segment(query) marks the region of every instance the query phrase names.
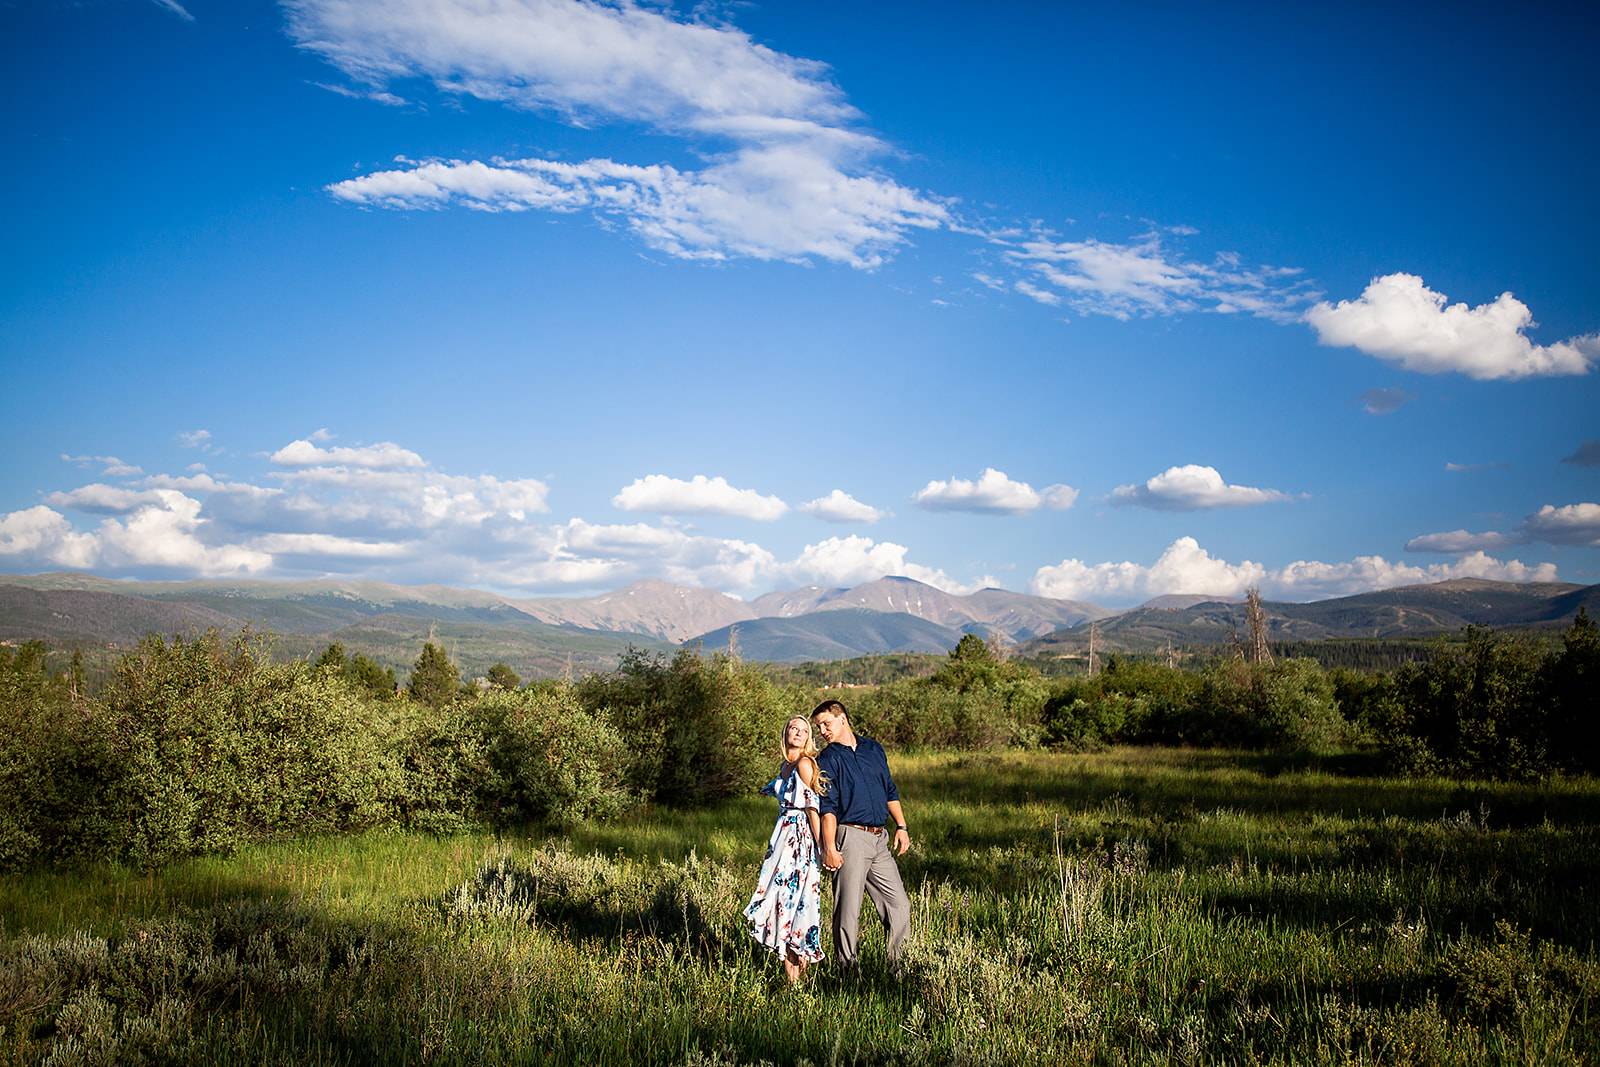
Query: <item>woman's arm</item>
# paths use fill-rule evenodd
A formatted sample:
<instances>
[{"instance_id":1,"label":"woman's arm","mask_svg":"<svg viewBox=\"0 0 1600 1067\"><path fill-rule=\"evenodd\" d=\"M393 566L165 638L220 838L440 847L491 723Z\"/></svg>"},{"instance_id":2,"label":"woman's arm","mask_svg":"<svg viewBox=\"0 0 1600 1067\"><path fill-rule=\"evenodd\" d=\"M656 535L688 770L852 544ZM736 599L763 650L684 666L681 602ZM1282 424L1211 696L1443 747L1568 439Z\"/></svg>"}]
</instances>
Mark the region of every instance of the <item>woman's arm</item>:
<instances>
[{"instance_id":1,"label":"woman's arm","mask_svg":"<svg viewBox=\"0 0 1600 1067\"><path fill-rule=\"evenodd\" d=\"M797 773L807 787L814 790L817 772L816 762L808 756L802 756L797 764ZM822 839L818 811L813 807L808 807L805 812L813 838L815 844L820 847Z\"/></svg>"}]
</instances>

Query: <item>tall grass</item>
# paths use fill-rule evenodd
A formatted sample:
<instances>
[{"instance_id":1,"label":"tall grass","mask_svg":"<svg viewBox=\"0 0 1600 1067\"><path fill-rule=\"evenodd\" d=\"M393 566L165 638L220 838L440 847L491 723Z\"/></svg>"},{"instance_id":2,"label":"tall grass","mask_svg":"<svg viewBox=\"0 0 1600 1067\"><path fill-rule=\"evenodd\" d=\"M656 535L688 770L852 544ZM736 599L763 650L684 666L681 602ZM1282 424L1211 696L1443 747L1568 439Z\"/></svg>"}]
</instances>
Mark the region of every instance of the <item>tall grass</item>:
<instances>
[{"instance_id":1,"label":"tall grass","mask_svg":"<svg viewBox=\"0 0 1600 1067\"><path fill-rule=\"evenodd\" d=\"M738 925L773 812L756 797L691 811L644 809L619 823L578 825L559 834L426 836L391 831L248 846L230 858L187 859L151 874L113 868L16 876L0 884L0 1062L585 1063L1174 1062L1575 1063L1600 1061L1600 785L1589 779L1537 785L1348 776L1337 764L1220 752L1118 749L1087 756L1024 754L910 757L895 764L918 846L902 862L915 912L903 972L891 973L869 922L859 974L826 963L794 991Z\"/></svg>"}]
</instances>

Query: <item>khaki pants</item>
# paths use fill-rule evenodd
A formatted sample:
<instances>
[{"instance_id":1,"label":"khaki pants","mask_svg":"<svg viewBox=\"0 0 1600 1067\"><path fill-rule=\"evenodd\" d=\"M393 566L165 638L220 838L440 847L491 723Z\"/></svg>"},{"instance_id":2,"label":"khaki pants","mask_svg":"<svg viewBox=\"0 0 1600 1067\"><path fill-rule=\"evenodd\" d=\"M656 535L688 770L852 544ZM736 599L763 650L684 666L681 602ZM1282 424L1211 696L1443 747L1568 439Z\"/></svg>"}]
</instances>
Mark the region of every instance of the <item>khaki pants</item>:
<instances>
[{"instance_id":1,"label":"khaki pants","mask_svg":"<svg viewBox=\"0 0 1600 1067\"><path fill-rule=\"evenodd\" d=\"M857 962L860 914L863 890L870 897L887 932L887 954L891 963L898 960L910 921L910 904L886 833L874 834L857 828L840 825L836 835L836 846L843 854L843 863L833 878L832 928L834 949L840 964L852 965Z\"/></svg>"}]
</instances>

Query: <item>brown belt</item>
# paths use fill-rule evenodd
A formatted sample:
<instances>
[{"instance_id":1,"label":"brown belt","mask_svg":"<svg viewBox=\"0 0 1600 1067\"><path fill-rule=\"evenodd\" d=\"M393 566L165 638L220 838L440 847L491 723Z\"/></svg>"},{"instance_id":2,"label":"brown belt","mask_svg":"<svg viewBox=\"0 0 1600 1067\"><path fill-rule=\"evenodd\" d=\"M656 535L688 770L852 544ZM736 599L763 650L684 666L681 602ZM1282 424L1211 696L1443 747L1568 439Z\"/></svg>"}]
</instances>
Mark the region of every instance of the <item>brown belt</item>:
<instances>
[{"instance_id":1,"label":"brown belt","mask_svg":"<svg viewBox=\"0 0 1600 1067\"><path fill-rule=\"evenodd\" d=\"M872 826L847 823L842 825L846 827L865 831L877 835L883 834L884 830L882 826Z\"/></svg>"}]
</instances>

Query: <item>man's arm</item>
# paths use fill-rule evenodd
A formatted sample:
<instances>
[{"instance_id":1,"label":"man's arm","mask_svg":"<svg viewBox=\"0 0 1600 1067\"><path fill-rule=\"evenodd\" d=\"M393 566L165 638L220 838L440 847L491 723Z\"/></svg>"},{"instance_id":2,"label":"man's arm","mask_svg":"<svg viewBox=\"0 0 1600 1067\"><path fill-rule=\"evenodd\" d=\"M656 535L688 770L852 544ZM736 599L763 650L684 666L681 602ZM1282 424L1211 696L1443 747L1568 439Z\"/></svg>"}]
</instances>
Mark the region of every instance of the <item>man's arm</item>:
<instances>
[{"instance_id":1,"label":"man's arm","mask_svg":"<svg viewBox=\"0 0 1600 1067\"><path fill-rule=\"evenodd\" d=\"M887 808L896 828L893 839L893 847L896 855L903 855L909 850L911 843L897 787L888 766L886 750L883 755L885 793L887 800Z\"/></svg>"},{"instance_id":2,"label":"man's arm","mask_svg":"<svg viewBox=\"0 0 1600 1067\"><path fill-rule=\"evenodd\" d=\"M819 844L821 848L823 866L829 870L838 870L843 864L842 854L835 846L838 823L837 781L828 754L826 750L817 760L818 774L824 777L828 792L819 794L819 812L821 816L821 837Z\"/></svg>"},{"instance_id":3,"label":"man's arm","mask_svg":"<svg viewBox=\"0 0 1600 1067\"><path fill-rule=\"evenodd\" d=\"M898 798L887 802L887 807L896 827L893 840L893 845L896 855L903 855L910 849L911 841L907 830L901 802Z\"/></svg>"},{"instance_id":4,"label":"man's arm","mask_svg":"<svg viewBox=\"0 0 1600 1067\"><path fill-rule=\"evenodd\" d=\"M842 867L843 859L842 854L835 846L838 822L836 814L829 812L822 815L821 820L821 842L823 866L829 870L837 870Z\"/></svg>"}]
</instances>

